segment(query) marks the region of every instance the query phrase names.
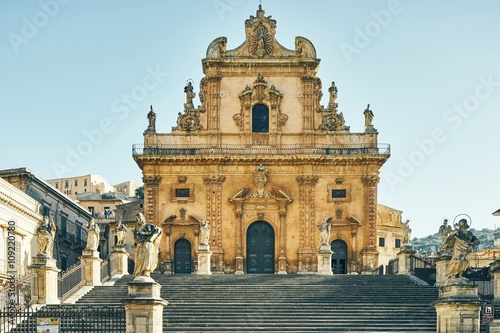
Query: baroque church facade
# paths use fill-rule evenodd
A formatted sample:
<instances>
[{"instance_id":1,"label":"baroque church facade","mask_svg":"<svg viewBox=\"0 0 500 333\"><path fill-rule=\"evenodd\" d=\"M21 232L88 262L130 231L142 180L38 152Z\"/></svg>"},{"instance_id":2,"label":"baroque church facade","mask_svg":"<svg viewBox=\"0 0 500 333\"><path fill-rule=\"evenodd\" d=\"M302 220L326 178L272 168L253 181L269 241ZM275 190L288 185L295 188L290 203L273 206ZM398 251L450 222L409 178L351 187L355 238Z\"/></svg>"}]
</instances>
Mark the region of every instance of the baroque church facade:
<instances>
[{"instance_id":1,"label":"baroque church facade","mask_svg":"<svg viewBox=\"0 0 500 333\"><path fill-rule=\"evenodd\" d=\"M148 115L149 125L144 134L144 143L133 147L133 157L143 173L144 189L144 214L147 220L161 227L164 232L160 247L159 269L165 273L191 273L197 270L197 254L200 242L200 223L210 225L209 245L211 253L210 272L245 274L250 273L315 273L318 268L317 255L320 244L319 226L324 220L331 224L328 243L333 251L331 264L334 273L367 273L379 265L379 227L377 221L377 191L380 169L390 155L389 145L378 143L378 133L372 124L373 115L368 106L365 112L365 132L352 133L336 103L337 89L334 82L328 85L328 106L321 105L323 84L316 74L320 64L314 45L305 37L296 37L294 50L283 47L275 38L277 22L259 6L256 14L245 21L245 41L235 49L226 49L226 37L217 38L209 45L202 63L204 75L201 81L198 95L201 105L195 106L196 93L190 81L185 88L186 102L171 133L156 133L156 114L152 108Z\"/></svg>"}]
</instances>

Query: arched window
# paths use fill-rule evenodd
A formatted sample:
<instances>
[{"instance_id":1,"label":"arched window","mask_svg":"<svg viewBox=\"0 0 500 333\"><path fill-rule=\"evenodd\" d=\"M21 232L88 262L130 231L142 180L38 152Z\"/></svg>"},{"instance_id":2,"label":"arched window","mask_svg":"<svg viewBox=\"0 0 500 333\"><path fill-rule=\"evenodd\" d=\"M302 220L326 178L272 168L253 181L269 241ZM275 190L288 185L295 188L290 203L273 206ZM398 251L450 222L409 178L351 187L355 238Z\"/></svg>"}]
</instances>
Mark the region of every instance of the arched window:
<instances>
[{"instance_id":1,"label":"arched window","mask_svg":"<svg viewBox=\"0 0 500 333\"><path fill-rule=\"evenodd\" d=\"M252 132L269 132L269 110L267 106L262 104L257 104L253 106L252 111Z\"/></svg>"}]
</instances>

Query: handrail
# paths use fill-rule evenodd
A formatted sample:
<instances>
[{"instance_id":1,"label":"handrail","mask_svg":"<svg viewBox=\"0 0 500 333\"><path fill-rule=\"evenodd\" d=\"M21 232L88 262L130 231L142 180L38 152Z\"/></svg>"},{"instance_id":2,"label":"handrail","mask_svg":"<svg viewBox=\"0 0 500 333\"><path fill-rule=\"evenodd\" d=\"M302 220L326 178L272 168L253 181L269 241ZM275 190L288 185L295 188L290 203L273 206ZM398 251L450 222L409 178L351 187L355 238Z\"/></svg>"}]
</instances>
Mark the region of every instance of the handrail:
<instances>
[{"instance_id":1,"label":"handrail","mask_svg":"<svg viewBox=\"0 0 500 333\"><path fill-rule=\"evenodd\" d=\"M61 300L63 302L77 291L81 287L85 284L85 276L84 267L85 267L83 262L78 262L65 271L60 273L58 279L58 296Z\"/></svg>"},{"instance_id":2,"label":"handrail","mask_svg":"<svg viewBox=\"0 0 500 333\"><path fill-rule=\"evenodd\" d=\"M132 152L133 156L140 155L232 155L294 155L301 154L324 155L351 155L355 154L376 155L390 155L390 144L379 144L375 145L369 144L359 144L337 145L318 144L310 147L298 144L284 145L278 145L274 146L270 145L263 146L259 145L254 146L248 145L211 145L203 144L197 145L175 144L157 144L149 145L135 144L132 148Z\"/></svg>"}]
</instances>

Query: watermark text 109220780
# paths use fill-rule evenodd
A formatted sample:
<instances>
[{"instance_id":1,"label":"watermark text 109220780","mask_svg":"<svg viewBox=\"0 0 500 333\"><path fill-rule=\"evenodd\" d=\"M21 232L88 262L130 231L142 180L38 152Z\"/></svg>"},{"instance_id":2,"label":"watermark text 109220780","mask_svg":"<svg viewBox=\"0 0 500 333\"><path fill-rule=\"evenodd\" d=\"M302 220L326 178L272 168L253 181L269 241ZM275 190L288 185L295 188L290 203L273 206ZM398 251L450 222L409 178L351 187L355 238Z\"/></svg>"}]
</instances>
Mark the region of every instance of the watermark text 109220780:
<instances>
[{"instance_id":1,"label":"watermark text 109220780","mask_svg":"<svg viewBox=\"0 0 500 333\"><path fill-rule=\"evenodd\" d=\"M8 281L8 289L7 291L8 303L9 321L12 325L15 318L15 314L18 306L16 298L16 290L17 284L16 277L18 273L16 263L18 258L16 258L16 225L15 221L10 220L12 221L8 221L7 232L7 274L9 278Z\"/></svg>"}]
</instances>

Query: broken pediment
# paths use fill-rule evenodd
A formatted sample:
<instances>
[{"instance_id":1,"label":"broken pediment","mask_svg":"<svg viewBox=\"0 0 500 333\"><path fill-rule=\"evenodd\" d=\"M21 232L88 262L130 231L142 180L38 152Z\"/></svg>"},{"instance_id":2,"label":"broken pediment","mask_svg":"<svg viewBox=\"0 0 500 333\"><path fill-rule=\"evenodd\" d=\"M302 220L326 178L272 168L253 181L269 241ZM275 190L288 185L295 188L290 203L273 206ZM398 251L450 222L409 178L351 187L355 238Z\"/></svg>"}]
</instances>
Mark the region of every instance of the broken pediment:
<instances>
[{"instance_id":1,"label":"broken pediment","mask_svg":"<svg viewBox=\"0 0 500 333\"><path fill-rule=\"evenodd\" d=\"M265 166L259 165L254 173L254 178L255 188L252 192L249 186L246 186L239 190L229 199L231 202L240 201L244 201L251 198L269 198L274 199L278 201L282 201L284 199L287 203L291 203L293 200L293 198L283 190L277 186L272 186L272 191L267 191L265 188L268 179L267 176L268 171Z\"/></svg>"},{"instance_id":2,"label":"broken pediment","mask_svg":"<svg viewBox=\"0 0 500 333\"><path fill-rule=\"evenodd\" d=\"M281 45L275 38L277 21L271 18L271 16L265 16L265 12L260 4L255 17L254 15L245 21L245 31L246 39L240 46L232 50L226 50L227 41L226 37L219 37L212 42L207 49L206 58L253 58L257 59L268 58L295 58L316 59L316 51L314 45L307 39L303 37L296 37L295 42L295 50L288 49Z\"/></svg>"}]
</instances>

